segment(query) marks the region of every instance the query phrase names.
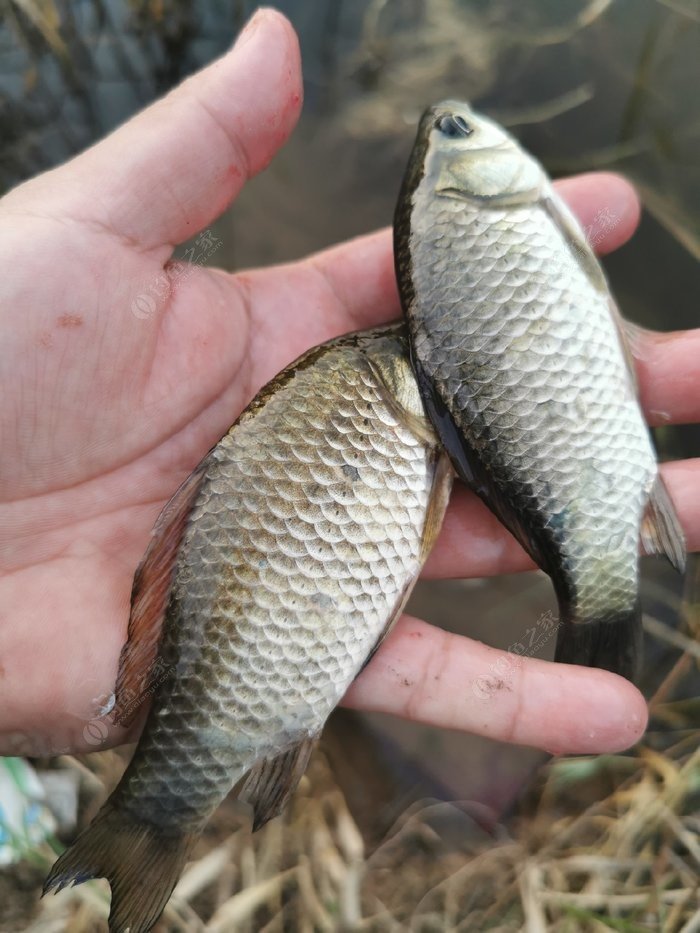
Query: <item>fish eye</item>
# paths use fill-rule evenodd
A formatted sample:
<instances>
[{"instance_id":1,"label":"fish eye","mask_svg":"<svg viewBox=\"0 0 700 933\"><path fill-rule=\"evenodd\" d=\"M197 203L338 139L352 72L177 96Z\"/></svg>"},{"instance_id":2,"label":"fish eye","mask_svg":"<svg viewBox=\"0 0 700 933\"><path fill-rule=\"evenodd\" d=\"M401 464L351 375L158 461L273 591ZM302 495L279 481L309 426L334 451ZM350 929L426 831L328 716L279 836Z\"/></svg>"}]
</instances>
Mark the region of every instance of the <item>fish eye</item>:
<instances>
[{"instance_id":1,"label":"fish eye","mask_svg":"<svg viewBox=\"0 0 700 933\"><path fill-rule=\"evenodd\" d=\"M472 134L473 128L461 116L457 115L445 114L438 118L435 125L440 131L444 135L451 138L466 137Z\"/></svg>"}]
</instances>

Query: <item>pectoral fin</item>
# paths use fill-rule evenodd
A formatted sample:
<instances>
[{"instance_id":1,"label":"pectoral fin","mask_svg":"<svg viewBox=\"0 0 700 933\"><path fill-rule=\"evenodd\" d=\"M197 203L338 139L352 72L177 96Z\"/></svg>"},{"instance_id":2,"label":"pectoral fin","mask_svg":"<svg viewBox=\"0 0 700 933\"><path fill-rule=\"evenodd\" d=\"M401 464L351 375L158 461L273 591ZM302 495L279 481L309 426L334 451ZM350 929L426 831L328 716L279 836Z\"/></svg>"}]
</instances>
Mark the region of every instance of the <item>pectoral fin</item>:
<instances>
[{"instance_id":1,"label":"pectoral fin","mask_svg":"<svg viewBox=\"0 0 700 933\"><path fill-rule=\"evenodd\" d=\"M684 573L686 562L686 546L684 534L673 504L663 481L659 475L652 490L642 524L641 533L641 540L643 552L648 555L663 554L680 574Z\"/></svg>"},{"instance_id":2,"label":"pectoral fin","mask_svg":"<svg viewBox=\"0 0 700 933\"><path fill-rule=\"evenodd\" d=\"M289 801L306 769L311 754L318 740L318 736L309 736L277 756L263 759L255 764L249 773L239 793L240 799L251 804L254 812L253 821L253 831L257 830L282 811Z\"/></svg>"},{"instance_id":3,"label":"pectoral fin","mask_svg":"<svg viewBox=\"0 0 700 933\"><path fill-rule=\"evenodd\" d=\"M157 657L162 625L170 593L175 563L190 512L204 476L206 461L203 461L179 488L162 511L154 527L152 541L135 575L131 595L131 608L127 641L122 649L115 691L115 703L111 714L114 724L126 727L132 723L142 705L141 701L152 684L154 664Z\"/></svg>"},{"instance_id":4,"label":"pectoral fin","mask_svg":"<svg viewBox=\"0 0 700 933\"><path fill-rule=\"evenodd\" d=\"M422 564L426 561L429 554L435 544L441 529L451 493L454 477L454 472L447 453L441 450L436 464L432 488L425 519L422 538L420 559Z\"/></svg>"}]
</instances>

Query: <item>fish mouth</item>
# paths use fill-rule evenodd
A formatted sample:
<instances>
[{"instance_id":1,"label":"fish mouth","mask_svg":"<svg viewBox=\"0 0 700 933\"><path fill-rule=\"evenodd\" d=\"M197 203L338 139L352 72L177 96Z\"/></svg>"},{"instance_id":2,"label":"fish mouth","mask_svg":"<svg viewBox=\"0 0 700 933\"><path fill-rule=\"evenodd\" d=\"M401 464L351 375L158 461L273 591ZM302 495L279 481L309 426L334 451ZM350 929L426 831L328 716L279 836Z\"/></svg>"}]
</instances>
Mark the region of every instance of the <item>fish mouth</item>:
<instances>
[{"instance_id":1,"label":"fish mouth","mask_svg":"<svg viewBox=\"0 0 700 933\"><path fill-rule=\"evenodd\" d=\"M463 149L463 154L477 154L501 151L511 151L513 148L509 140L505 140L497 144L479 147L470 146Z\"/></svg>"},{"instance_id":2,"label":"fish mouth","mask_svg":"<svg viewBox=\"0 0 700 933\"><path fill-rule=\"evenodd\" d=\"M477 195L458 188L453 187L447 188L435 189L435 197L464 201L473 204L477 204L486 206L492 204L496 206L500 206L499 202L505 197L501 194L491 195Z\"/></svg>"}]
</instances>

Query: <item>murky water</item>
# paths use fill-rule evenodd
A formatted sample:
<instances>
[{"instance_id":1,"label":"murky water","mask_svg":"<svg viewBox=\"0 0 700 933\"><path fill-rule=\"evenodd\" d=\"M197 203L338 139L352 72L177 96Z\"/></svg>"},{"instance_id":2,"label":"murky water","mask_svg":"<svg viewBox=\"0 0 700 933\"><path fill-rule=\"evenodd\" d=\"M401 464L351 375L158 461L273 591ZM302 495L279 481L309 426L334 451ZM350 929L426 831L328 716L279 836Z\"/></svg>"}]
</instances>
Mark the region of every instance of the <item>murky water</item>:
<instances>
[{"instance_id":1,"label":"murky water","mask_svg":"<svg viewBox=\"0 0 700 933\"><path fill-rule=\"evenodd\" d=\"M631 243L604 262L625 316L661 330L697 326L700 243L700 9L694 0L543 0L536 4L504 0L287 0L275 4L291 17L301 37L306 86L306 109L294 137L268 170L248 186L233 209L215 227L224 244L216 261L231 269L289 259L390 222L397 190L422 106L445 95L467 98L508 124L555 174L601 167L623 171L637 183L647 208L639 231ZM94 0L46 3L47 20L41 27L28 22L17 3L6 0L0 30L0 184L4 187L60 161L98 137L187 74L225 49L254 3ZM394 801L430 786L455 797L474 797L502 810L537 759L533 753L374 717L362 733L362 743L389 749ZM413 610L445 626L506 647L530 621L552 604L549 583L540 575L491 581L422 585L412 601ZM658 561L647 563L647 606L672 619L679 583ZM666 428L659 439L666 455L687 456L700 452L697 428ZM468 619L461 613L464 586L470 587ZM345 715L341 735L350 736L352 718Z\"/></svg>"}]
</instances>

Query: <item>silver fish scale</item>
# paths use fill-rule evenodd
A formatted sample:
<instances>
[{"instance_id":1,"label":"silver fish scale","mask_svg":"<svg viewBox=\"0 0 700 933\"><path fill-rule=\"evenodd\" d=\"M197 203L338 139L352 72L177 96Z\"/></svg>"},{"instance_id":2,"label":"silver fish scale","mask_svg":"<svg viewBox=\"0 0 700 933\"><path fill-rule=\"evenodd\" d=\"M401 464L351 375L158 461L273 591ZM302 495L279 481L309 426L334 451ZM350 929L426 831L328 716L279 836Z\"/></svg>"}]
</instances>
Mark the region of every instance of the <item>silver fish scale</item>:
<instances>
[{"instance_id":1,"label":"silver fish scale","mask_svg":"<svg viewBox=\"0 0 700 933\"><path fill-rule=\"evenodd\" d=\"M499 487L514 490L520 509L547 516L547 529L562 555L563 569L575 592L574 612L581 621L600 618L634 604L638 585L638 539L642 512L657 471L656 461L605 296L593 286L571 247L545 212L537 206L504 210L480 209L461 200L443 197L421 197L420 185L415 195L411 244L412 283L415 294L414 312L409 315L417 356Z\"/></svg>"},{"instance_id":2,"label":"silver fish scale","mask_svg":"<svg viewBox=\"0 0 700 933\"><path fill-rule=\"evenodd\" d=\"M354 678L420 569L423 527L435 475L436 441L418 437L402 419L361 348L339 345L301 369L260 407L245 415L211 453L204 480L192 511L176 571L160 659L173 673L159 691L135 757L119 789L122 805L162 827L200 825L256 759L277 754L293 742L317 733ZM403 341L383 340L383 353L396 355L410 376ZM413 382L413 417L424 419L420 398Z\"/></svg>"}]
</instances>

